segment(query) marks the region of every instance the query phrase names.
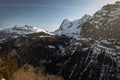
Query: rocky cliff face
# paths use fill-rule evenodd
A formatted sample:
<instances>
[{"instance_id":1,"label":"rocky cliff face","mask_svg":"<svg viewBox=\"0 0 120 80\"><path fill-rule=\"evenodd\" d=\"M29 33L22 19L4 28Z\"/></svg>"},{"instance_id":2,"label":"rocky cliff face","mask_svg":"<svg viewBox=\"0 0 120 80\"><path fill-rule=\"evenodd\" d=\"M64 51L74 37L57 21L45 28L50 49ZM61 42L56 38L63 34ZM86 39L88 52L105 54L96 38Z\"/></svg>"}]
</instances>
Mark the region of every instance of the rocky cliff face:
<instances>
[{"instance_id":1,"label":"rocky cliff face","mask_svg":"<svg viewBox=\"0 0 120 80\"><path fill-rule=\"evenodd\" d=\"M42 33L35 33L37 34L32 34L22 37L18 38L15 40L14 41L0 44L1 47L0 52L2 55L3 53L6 55L10 58L15 57L18 59L19 65L30 64L36 67L42 65L46 68L46 72L50 73L48 74L53 74L61 76L66 80L115 80L119 80L120 78L119 76L120 74L119 54L116 54L113 50L97 44L92 44L92 42L87 43L87 42L79 40L75 40L65 37L60 37L52 35L50 35Z\"/></svg>"},{"instance_id":2,"label":"rocky cliff face","mask_svg":"<svg viewBox=\"0 0 120 80\"><path fill-rule=\"evenodd\" d=\"M105 38L103 39L113 38L119 40L120 40L119 36L120 32L120 22L119 24L120 20L120 5L116 3L117 4L111 4L105 5L102 9L95 13L91 19L82 26L81 35L81 37L91 38L96 39Z\"/></svg>"}]
</instances>

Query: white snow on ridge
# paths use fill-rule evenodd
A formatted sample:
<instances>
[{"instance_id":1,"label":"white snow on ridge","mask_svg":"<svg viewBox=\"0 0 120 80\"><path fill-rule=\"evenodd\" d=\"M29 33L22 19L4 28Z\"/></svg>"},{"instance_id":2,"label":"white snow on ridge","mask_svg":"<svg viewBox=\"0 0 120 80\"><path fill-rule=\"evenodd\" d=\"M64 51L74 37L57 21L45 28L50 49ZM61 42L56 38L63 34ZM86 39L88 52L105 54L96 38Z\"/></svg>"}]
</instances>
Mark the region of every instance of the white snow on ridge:
<instances>
[{"instance_id":1,"label":"white snow on ridge","mask_svg":"<svg viewBox=\"0 0 120 80\"><path fill-rule=\"evenodd\" d=\"M14 26L16 27L0 30L3 32L7 33L11 33L24 34L29 34L41 32L45 32L44 33L52 35L52 34L47 31L44 30L39 28L25 25L26 26L22 26L18 27L20 26Z\"/></svg>"},{"instance_id":2,"label":"white snow on ridge","mask_svg":"<svg viewBox=\"0 0 120 80\"><path fill-rule=\"evenodd\" d=\"M55 34L49 33L49 32L39 28L25 25L26 26L16 26L12 28L9 28L0 30L0 43L5 42L3 41L8 41L12 39L15 39L21 36L25 36L26 37L25 35L37 33L42 32L49 35L50 36L54 35ZM43 37L47 37L48 36L43 36ZM41 37L41 38L42 38L42 37Z\"/></svg>"},{"instance_id":3,"label":"white snow on ridge","mask_svg":"<svg viewBox=\"0 0 120 80\"><path fill-rule=\"evenodd\" d=\"M78 38L80 36L81 26L91 18L91 16L89 15L84 15L81 19L73 20L75 21L70 21L66 19L63 21L59 29L54 32L54 34L59 35L59 36L63 34L69 37Z\"/></svg>"}]
</instances>

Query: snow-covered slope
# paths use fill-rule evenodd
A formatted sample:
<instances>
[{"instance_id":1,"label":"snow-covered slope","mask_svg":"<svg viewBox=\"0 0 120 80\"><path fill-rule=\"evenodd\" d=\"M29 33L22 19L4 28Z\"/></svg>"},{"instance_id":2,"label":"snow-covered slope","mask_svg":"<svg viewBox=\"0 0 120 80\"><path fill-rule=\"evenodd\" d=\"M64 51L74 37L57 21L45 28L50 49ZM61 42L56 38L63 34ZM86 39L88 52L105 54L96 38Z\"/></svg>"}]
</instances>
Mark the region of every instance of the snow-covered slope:
<instances>
[{"instance_id":1,"label":"snow-covered slope","mask_svg":"<svg viewBox=\"0 0 120 80\"><path fill-rule=\"evenodd\" d=\"M14 38L15 38L26 35L36 33L40 33L41 32L49 35L53 35L47 31L44 30L39 28L26 25L24 26L16 26L12 28L4 29L0 30L0 42L2 42L6 40L10 40Z\"/></svg>"},{"instance_id":2,"label":"snow-covered slope","mask_svg":"<svg viewBox=\"0 0 120 80\"><path fill-rule=\"evenodd\" d=\"M59 35L65 35L69 37L77 38L81 35L79 35L80 33L82 24L83 24L88 21L91 17L90 15L85 15L80 19L76 20L72 21L72 22L67 19L64 20L61 25L59 29L54 32L54 34Z\"/></svg>"},{"instance_id":3,"label":"snow-covered slope","mask_svg":"<svg viewBox=\"0 0 120 80\"><path fill-rule=\"evenodd\" d=\"M0 32L10 33L23 34L30 34L34 33L43 32L49 34L50 34L50 33L44 30L39 28L26 25L24 26L16 26L12 28L5 29L1 31Z\"/></svg>"}]
</instances>

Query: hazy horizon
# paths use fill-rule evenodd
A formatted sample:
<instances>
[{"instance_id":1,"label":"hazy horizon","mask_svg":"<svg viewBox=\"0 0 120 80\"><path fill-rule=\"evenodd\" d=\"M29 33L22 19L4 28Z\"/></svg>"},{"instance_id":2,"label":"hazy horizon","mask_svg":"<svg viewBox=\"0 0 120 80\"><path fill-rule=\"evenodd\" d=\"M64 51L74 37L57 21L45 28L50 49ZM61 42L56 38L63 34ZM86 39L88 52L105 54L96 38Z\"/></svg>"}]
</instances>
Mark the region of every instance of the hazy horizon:
<instances>
[{"instance_id":1,"label":"hazy horizon","mask_svg":"<svg viewBox=\"0 0 120 80\"><path fill-rule=\"evenodd\" d=\"M15 26L16 25L21 26L28 25L32 26L39 27L48 31L53 31L59 28L60 25L62 21L66 18L72 21L72 20L76 19L80 19L83 15L87 14L92 15L97 11L102 8L103 5L114 3L115 1L119 1L117 0L84 0L0 0L0 18L0 28L11 27Z\"/></svg>"}]
</instances>

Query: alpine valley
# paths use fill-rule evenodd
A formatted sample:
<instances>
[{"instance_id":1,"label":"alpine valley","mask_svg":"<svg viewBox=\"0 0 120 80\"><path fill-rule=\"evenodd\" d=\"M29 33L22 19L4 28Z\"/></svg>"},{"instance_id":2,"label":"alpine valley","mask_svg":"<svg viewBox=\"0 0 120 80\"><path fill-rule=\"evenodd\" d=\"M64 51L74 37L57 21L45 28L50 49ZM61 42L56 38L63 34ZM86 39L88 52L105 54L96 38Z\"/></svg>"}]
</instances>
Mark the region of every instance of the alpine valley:
<instances>
[{"instance_id":1,"label":"alpine valley","mask_svg":"<svg viewBox=\"0 0 120 80\"><path fill-rule=\"evenodd\" d=\"M74 20L75 21L70 21L67 19L63 20L62 25L61 23L60 28L53 32L49 32L39 28L26 25L22 27L16 26L12 28L4 29L0 30L0 55L5 57L5 59L10 59L10 60L15 58L17 61L18 66L17 70L13 71L13 73L15 72L22 67L26 70L27 70L27 65L32 65L35 69L36 74L39 70L40 66L44 67L45 71L44 72L50 75L54 75L59 77L54 79L57 80L120 80L120 2L116 2L115 4L109 4L105 5L102 9L98 11L92 16L88 15L89 14L85 15L80 19ZM7 72L3 71L2 70L3 66L1 66L2 64L2 58L0 58L0 77L10 80ZM31 80L55 80L53 79L28 79ZM9 69L12 69L12 67L7 70L10 71Z\"/></svg>"}]
</instances>

